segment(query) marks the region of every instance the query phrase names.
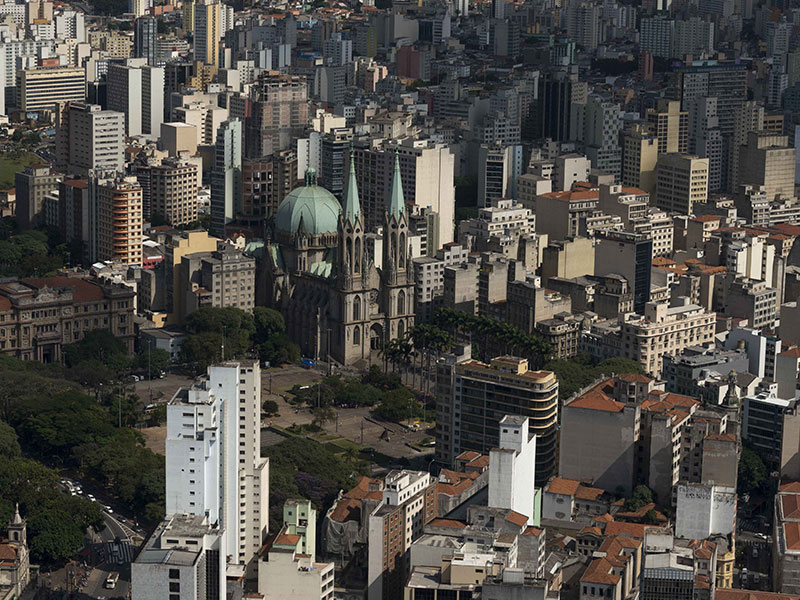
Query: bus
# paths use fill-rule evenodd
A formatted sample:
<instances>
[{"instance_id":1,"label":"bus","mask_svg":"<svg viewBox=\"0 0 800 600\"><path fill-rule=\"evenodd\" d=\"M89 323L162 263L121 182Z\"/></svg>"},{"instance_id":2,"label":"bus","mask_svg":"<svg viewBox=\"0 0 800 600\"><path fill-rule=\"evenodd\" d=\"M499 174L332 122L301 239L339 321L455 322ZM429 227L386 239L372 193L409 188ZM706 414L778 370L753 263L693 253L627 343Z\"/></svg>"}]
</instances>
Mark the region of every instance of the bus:
<instances>
[{"instance_id":1,"label":"bus","mask_svg":"<svg viewBox=\"0 0 800 600\"><path fill-rule=\"evenodd\" d=\"M118 581L120 574L117 572L112 572L108 574L105 583L105 588L110 589L114 589Z\"/></svg>"}]
</instances>

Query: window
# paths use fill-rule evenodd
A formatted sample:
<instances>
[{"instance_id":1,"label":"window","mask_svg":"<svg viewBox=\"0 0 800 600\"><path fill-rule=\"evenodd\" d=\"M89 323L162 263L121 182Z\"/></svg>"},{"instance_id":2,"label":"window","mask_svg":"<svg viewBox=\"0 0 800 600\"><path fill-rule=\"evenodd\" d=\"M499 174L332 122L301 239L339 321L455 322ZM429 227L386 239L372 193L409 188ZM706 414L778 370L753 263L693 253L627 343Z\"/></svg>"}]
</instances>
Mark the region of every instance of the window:
<instances>
[{"instance_id":1,"label":"window","mask_svg":"<svg viewBox=\"0 0 800 600\"><path fill-rule=\"evenodd\" d=\"M169 569L169 578L172 579L179 579L180 577L180 571L177 569Z\"/></svg>"}]
</instances>

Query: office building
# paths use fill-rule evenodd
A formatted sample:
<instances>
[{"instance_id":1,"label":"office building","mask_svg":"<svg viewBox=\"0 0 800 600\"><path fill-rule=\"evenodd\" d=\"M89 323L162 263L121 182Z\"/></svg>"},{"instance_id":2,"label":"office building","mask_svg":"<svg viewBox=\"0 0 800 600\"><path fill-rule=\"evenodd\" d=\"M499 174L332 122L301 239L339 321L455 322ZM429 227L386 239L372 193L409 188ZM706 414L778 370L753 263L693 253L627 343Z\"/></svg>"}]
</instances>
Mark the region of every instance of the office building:
<instances>
[{"instance_id":1,"label":"office building","mask_svg":"<svg viewBox=\"0 0 800 600\"><path fill-rule=\"evenodd\" d=\"M42 218L42 208L44 197L49 193L58 188L58 183L63 178L59 174L52 172L50 168L44 165L26 166L23 171L15 173L16 205L16 220L21 231L39 225Z\"/></svg>"},{"instance_id":2,"label":"office building","mask_svg":"<svg viewBox=\"0 0 800 600\"><path fill-rule=\"evenodd\" d=\"M658 157L656 169L656 176L655 205L665 210L686 215L692 215L694 205L698 203L706 203L708 196L709 159L687 154L665 154Z\"/></svg>"},{"instance_id":3,"label":"office building","mask_svg":"<svg viewBox=\"0 0 800 600\"><path fill-rule=\"evenodd\" d=\"M233 220L240 209L240 205L242 198L242 123L237 119L233 119L224 122L219 129L214 150L214 165L211 172L211 232L219 237L225 238L225 225Z\"/></svg>"},{"instance_id":4,"label":"office building","mask_svg":"<svg viewBox=\"0 0 800 600\"><path fill-rule=\"evenodd\" d=\"M591 94L585 107L584 130L582 138L586 155L591 162L592 167L618 179L621 174L621 155L619 143L619 134L622 124L619 104L608 101L599 95Z\"/></svg>"},{"instance_id":5,"label":"office building","mask_svg":"<svg viewBox=\"0 0 800 600\"><path fill-rule=\"evenodd\" d=\"M185 152L190 156L197 154L198 138L197 126L181 122L161 123L161 132L159 140L163 150L167 151L170 157L178 157L181 152Z\"/></svg>"},{"instance_id":6,"label":"office building","mask_svg":"<svg viewBox=\"0 0 800 600\"><path fill-rule=\"evenodd\" d=\"M216 0L195 0L193 8L194 17L193 32L194 49L193 53L195 60L207 65L220 66L220 41L227 31L233 28L233 8Z\"/></svg>"},{"instance_id":7,"label":"office building","mask_svg":"<svg viewBox=\"0 0 800 600\"><path fill-rule=\"evenodd\" d=\"M90 202L93 202L96 208L96 255L92 256L93 260L106 261L116 261L128 265L142 265L142 188L135 177L120 177L113 179L103 179L91 178L89 185Z\"/></svg>"},{"instance_id":8,"label":"office building","mask_svg":"<svg viewBox=\"0 0 800 600\"><path fill-rule=\"evenodd\" d=\"M134 23L134 47L133 51L134 57L146 59L148 65L157 66L159 61L157 42L157 19L152 16L143 16L136 19Z\"/></svg>"},{"instance_id":9,"label":"office building","mask_svg":"<svg viewBox=\"0 0 800 600\"><path fill-rule=\"evenodd\" d=\"M67 104L61 112L56 148L58 165L63 165L64 172L81 177L87 177L90 171L107 172L122 172L125 166L124 157L125 141L124 114L116 111L104 110L98 105L76 102Z\"/></svg>"},{"instance_id":10,"label":"office building","mask_svg":"<svg viewBox=\"0 0 800 600\"><path fill-rule=\"evenodd\" d=\"M196 222L198 218L198 165L176 159L164 159L161 164L152 166L150 170L150 206L149 214L144 217L152 219L154 215L158 215L165 219L167 223L175 227L186 225Z\"/></svg>"},{"instance_id":11,"label":"office building","mask_svg":"<svg viewBox=\"0 0 800 600\"><path fill-rule=\"evenodd\" d=\"M367 561L367 600L400 600L403 596L403 588L409 573L409 552L412 544L422 535L424 526L436 517L436 495L437 481L426 472L401 470L387 474L379 505L370 514L367 527L368 552Z\"/></svg>"},{"instance_id":12,"label":"office building","mask_svg":"<svg viewBox=\"0 0 800 600\"><path fill-rule=\"evenodd\" d=\"M159 600L191 597L200 600L220 600L226 597L227 548L225 530L218 523L211 525L209 516L201 514L170 514L156 527L131 565L131 600Z\"/></svg>"},{"instance_id":13,"label":"office building","mask_svg":"<svg viewBox=\"0 0 800 600\"><path fill-rule=\"evenodd\" d=\"M650 133L658 138L658 154L671 153L687 153L689 149L688 143L689 123L689 115L687 111L682 111L679 101L661 99L655 109L648 109L646 116L646 123Z\"/></svg>"},{"instance_id":14,"label":"office building","mask_svg":"<svg viewBox=\"0 0 800 600\"><path fill-rule=\"evenodd\" d=\"M23 112L34 112L44 110L52 110L61 103L68 102L83 102L86 98L86 76L84 68L62 67L42 67L38 68L22 69L16 72L16 108Z\"/></svg>"},{"instance_id":15,"label":"office building","mask_svg":"<svg viewBox=\"0 0 800 600\"><path fill-rule=\"evenodd\" d=\"M653 251L653 241L647 235L615 230L601 230L596 234L594 276L603 276L613 274L622 275L627 281L633 293L633 309L641 315L644 310L645 306L650 300L651 274Z\"/></svg>"},{"instance_id":16,"label":"office building","mask_svg":"<svg viewBox=\"0 0 800 600\"><path fill-rule=\"evenodd\" d=\"M777 196L794 197L795 171L795 148L789 147L787 136L779 135L764 131L752 131L747 134L747 143L739 149L739 185L750 185L756 187L762 187L768 201L773 201Z\"/></svg>"},{"instance_id":17,"label":"office building","mask_svg":"<svg viewBox=\"0 0 800 600\"><path fill-rule=\"evenodd\" d=\"M536 485L540 486L555 473L558 408L557 402L558 382L553 372L529 370L527 359L506 356L494 358L489 365L472 359L459 363L444 361L437 366L437 396L441 402L437 403L436 460L446 465L455 465L455 457L467 450L485 453L498 446L500 439L500 422L506 414L528 417L530 431L536 434ZM495 400L489 407L483 400L491 396Z\"/></svg>"},{"instance_id":18,"label":"office building","mask_svg":"<svg viewBox=\"0 0 800 600\"><path fill-rule=\"evenodd\" d=\"M0 286L0 352L22 360L34 360L45 363L62 363L64 346L81 340L87 332L97 329L109 329L115 337L120 340L129 356L133 353L135 335L133 319L134 315L135 292L127 286L114 284L101 284L77 278L59 276L17 281L7 281ZM47 310L37 310L31 313L31 307L47 306Z\"/></svg>"},{"instance_id":19,"label":"office building","mask_svg":"<svg viewBox=\"0 0 800 600\"><path fill-rule=\"evenodd\" d=\"M191 387L179 389L167 405L166 470L166 514L206 515L209 521L220 524L231 563L246 566L255 574L255 559L268 531L269 459L260 455L261 375L259 361L224 361L209 367L207 377L198 378Z\"/></svg>"},{"instance_id":20,"label":"office building","mask_svg":"<svg viewBox=\"0 0 800 600\"><path fill-rule=\"evenodd\" d=\"M491 201L497 199L516 198L516 189L517 179L522 173L522 145L503 146L498 144L493 146L481 145L478 156L478 207L486 207L491 205Z\"/></svg>"}]
</instances>

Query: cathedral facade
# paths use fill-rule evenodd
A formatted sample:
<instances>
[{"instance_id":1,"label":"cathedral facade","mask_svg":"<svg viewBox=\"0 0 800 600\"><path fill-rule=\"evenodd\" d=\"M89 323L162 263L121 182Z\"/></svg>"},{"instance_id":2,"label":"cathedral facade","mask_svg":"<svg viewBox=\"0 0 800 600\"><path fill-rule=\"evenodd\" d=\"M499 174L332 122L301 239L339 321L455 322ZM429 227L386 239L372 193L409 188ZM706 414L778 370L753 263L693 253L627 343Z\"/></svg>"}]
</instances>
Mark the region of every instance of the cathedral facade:
<instances>
[{"instance_id":1,"label":"cathedral facade","mask_svg":"<svg viewBox=\"0 0 800 600\"><path fill-rule=\"evenodd\" d=\"M289 337L300 345L303 355L323 360L328 356L343 365L365 364L380 361L379 352L388 341L404 335L414 323L414 292L413 267L409 253L407 216L398 161L396 156L390 196L379 243L365 231L356 180L354 162L350 159L350 170L343 207L330 192L317 185L316 174L312 168L306 172L304 185L291 192L282 202L276 214L274 240L265 247L264 279L268 304L283 313ZM381 268L375 265L376 247L381 254Z\"/></svg>"}]
</instances>

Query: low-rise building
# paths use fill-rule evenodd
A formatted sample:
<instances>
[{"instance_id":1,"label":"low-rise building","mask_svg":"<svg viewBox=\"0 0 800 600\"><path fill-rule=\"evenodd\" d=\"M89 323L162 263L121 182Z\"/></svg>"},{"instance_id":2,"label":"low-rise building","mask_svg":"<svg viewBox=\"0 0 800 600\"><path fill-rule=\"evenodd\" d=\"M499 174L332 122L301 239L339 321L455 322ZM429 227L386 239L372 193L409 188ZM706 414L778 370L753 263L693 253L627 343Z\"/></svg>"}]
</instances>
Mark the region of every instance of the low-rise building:
<instances>
[{"instance_id":1,"label":"low-rise building","mask_svg":"<svg viewBox=\"0 0 800 600\"><path fill-rule=\"evenodd\" d=\"M800 484L796 481L790 481L781 484L774 498L774 506L772 564L775 589L779 592L786 594L800 594Z\"/></svg>"},{"instance_id":2,"label":"low-rise building","mask_svg":"<svg viewBox=\"0 0 800 600\"><path fill-rule=\"evenodd\" d=\"M258 563L258 575L259 593L264 600L282 600L286 599L307 600L332 600L334 596L334 564L315 562L312 554L302 552L305 546L303 534L289 533L290 525L285 525L281 531L269 539L262 550Z\"/></svg>"},{"instance_id":3,"label":"low-rise building","mask_svg":"<svg viewBox=\"0 0 800 600\"><path fill-rule=\"evenodd\" d=\"M0 284L0 353L5 353L24 360L36 360L47 363L62 361L63 346L82 340L87 332L97 329L109 329L124 345L128 353L132 355L135 336L133 320L136 292L125 285L104 285L78 278L58 276L14 281L10 281Z\"/></svg>"}]
</instances>

